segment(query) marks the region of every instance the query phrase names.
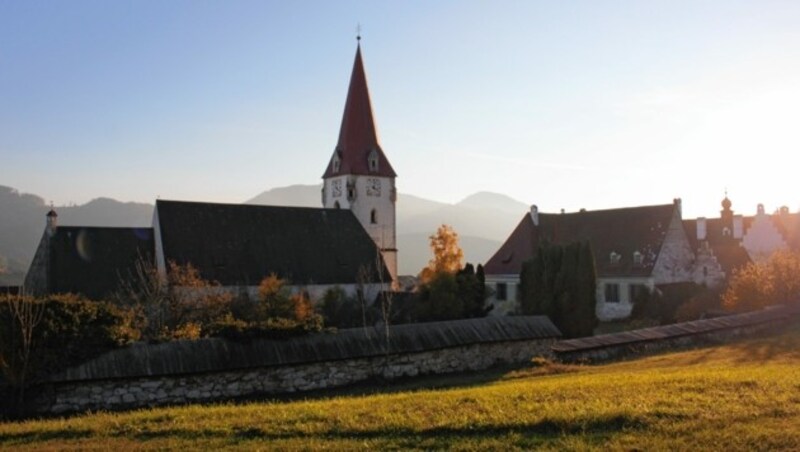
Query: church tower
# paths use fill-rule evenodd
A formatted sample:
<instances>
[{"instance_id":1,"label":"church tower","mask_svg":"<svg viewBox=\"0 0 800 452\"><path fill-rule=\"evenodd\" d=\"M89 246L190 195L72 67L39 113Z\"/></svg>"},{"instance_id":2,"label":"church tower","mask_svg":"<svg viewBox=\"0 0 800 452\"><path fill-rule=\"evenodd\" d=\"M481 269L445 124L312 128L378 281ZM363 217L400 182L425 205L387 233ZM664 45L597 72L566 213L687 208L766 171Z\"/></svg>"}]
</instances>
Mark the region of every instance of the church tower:
<instances>
[{"instance_id":1,"label":"church tower","mask_svg":"<svg viewBox=\"0 0 800 452\"><path fill-rule=\"evenodd\" d=\"M397 283L397 259L395 217L396 190L395 185L396 174L383 151L378 139L361 53L360 38L357 48L337 144L323 177L322 199L324 208L335 208L350 209L377 245L394 282Z\"/></svg>"}]
</instances>

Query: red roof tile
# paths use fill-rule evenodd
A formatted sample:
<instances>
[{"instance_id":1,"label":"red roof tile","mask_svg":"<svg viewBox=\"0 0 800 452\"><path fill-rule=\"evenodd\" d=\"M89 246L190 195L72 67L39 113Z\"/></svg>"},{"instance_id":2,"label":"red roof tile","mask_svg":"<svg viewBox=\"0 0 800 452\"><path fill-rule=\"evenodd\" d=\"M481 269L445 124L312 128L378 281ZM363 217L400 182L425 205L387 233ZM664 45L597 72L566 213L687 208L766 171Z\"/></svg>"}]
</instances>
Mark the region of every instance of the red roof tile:
<instances>
[{"instance_id":1,"label":"red roof tile","mask_svg":"<svg viewBox=\"0 0 800 452\"><path fill-rule=\"evenodd\" d=\"M325 172L323 178L347 174L372 175L387 177L396 177L396 174L382 150L380 145L374 120L368 88L359 45L357 50L346 101L337 146ZM369 161L370 155L374 150L377 161L377 169L370 169ZM334 171L334 161L337 157L340 161L338 171Z\"/></svg>"}]
</instances>

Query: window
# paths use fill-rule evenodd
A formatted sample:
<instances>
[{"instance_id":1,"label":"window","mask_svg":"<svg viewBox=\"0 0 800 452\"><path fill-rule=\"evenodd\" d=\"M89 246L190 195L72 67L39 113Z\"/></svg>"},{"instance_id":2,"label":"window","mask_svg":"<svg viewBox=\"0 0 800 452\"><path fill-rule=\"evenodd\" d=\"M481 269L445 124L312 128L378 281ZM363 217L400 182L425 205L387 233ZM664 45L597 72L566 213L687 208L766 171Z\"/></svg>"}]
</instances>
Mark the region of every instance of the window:
<instances>
[{"instance_id":1,"label":"window","mask_svg":"<svg viewBox=\"0 0 800 452\"><path fill-rule=\"evenodd\" d=\"M340 209L340 205L339 201L336 201L334 204L334 208L336 209Z\"/></svg>"},{"instance_id":2,"label":"window","mask_svg":"<svg viewBox=\"0 0 800 452\"><path fill-rule=\"evenodd\" d=\"M496 286L496 299L502 301L507 300L507 284L505 283L497 283Z\"/></svg>"},{"instance_id":3,"label":"window","mask_svg":"<svg viewBox=\"0 0 800 452\"><path fill-rule=\"evenodd\" d=\"M617 253L612 251L610 254L609 259L610 263L613 264L617 264L620 262L621 256L621 255Z\"/></svg>"},{"instance_id":4,"label":"window","mask_svg":"<svg viewBox=\"0 0 800 452\"><path fill-rule=\"evenodd\" d=\"M708 269L705 265L703 268L703 277L706 278L708 277Z\"/></svg>"},{"instance_id":5,"label":"window","mask_svg":"<svg viewBox=\"0 0 800 452\"><path fill-rule=\"evenodd\" d=\"M370 223L373 224L377 224L377 213L375 209L372 209L370 215Z\"/></svg>"},{"instance_id":6,"label":"window","mask_svg":"<svg viewBox=\"0 0 800 452\"><path fill-rule=\"evenodd\" d=\"M726 227L724 227L722 233L723 236L726 237L727 237L731 235L731 231L730 228Z\"/></svg>"},{"instance_id":7,"label":"window","mask_svg":"<svg viewBox=\"0 0 800 452\"><path fill-rule=\"evenodd\" d=\"M633 261L634 265L639 265L639 266L643 264L643 255L639 251L635 251L633 254Z\"/></svg>"},{"instance_id":8,"label":"window","mask_svg":"<svg viewBox=\"0 0 800 452\"><path fill-rule=\"evenodd\" d=\"M338 173L340 169L340 163L341 163L339 158L338 155L335 155L333 159L333 165L332 163L334 173Z\"/></svg>"},{"instance_id":9,"label":"window","mask_svg":"<svg viewBox=\"0 0 800 452\"><path fill-rule=\"evenodd\" d=\"M617 303L620 301L619 294L619 284L615 283L605 283L605 303Z\"/></svg>"},{"instance_id":10,"label":"window","mask_svg":"<svg viewBox=\"0 0 800 452\"><path fill-rule=\"evenodd\" d=\"M369 170L374 172L379 170L378 169L378 153L373 149L370 153L368 158Z\"/></svg>"}]
</instances>

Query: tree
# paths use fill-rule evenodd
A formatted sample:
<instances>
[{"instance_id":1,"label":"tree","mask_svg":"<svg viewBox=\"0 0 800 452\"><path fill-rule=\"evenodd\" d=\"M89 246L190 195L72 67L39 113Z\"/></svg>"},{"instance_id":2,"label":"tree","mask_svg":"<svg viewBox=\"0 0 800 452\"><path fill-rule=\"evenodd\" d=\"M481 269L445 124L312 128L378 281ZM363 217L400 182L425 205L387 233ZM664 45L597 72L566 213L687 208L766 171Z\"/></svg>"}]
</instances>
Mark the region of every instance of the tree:
<instances>
[{"instance_id":1,"label":"tree","mask_svg":"<svg viewBox=\"0 0 800 452\"><path fill-rule=\"evenodd\" d=\"M430 260L428 266L421 271L420 278L423 284L430 281L436 274L445 273L454 274L461 269L463 257L463 252L458 243L458 235L451 226L442 224L437 230L436 234L429 237L430 241L430 246L433 253L433 259Z\"/></svg>"},{"instance_id":2,"label":"tree","mask_svg":"<svg viewBox=\"0 0 800 452\"><path fill-rule=\"evenodd\" d=\"M757 263L751 263L735 272L726 290L722 296L722 304L726 309L738 311L754 310L777 304L793 304L800 303L800 280L797 276L800 272L800 255L789 251L776 251L765 262Z\"/></svg>"},{"instance_id":3,"label":"tree","mask_svg":"<svg viewBox=\"0 0 800 452\"><path fill-rule=\"evenodd\" d=\"M0 365L12 374L12 382L18 390L18 403L22 403L30 367L31 355L34 349L34 335L35 331L43 319L45 305L28 296L21 295L17 296L7 296L6 299L10 313L11 327L10 331L12 335L9 343L17 345L9 347L6 358L0 357Z\"/></svg>"},{"instance_id":4,"label":"tree","mask_svg":"<svg viewBox=\"0 0 800 452\"><path fill-rule=\"evenodd\" d=\"M578 337L591 335L597 323L595 308L595 294L596 278L593 255L589 244L576 242L563 246L557 246L546 244L541 245L534 257L523 264L520 276L520 308L522 313L528 315L547 315L560 330L565 337Z\"/></svg>"}]
</instances>

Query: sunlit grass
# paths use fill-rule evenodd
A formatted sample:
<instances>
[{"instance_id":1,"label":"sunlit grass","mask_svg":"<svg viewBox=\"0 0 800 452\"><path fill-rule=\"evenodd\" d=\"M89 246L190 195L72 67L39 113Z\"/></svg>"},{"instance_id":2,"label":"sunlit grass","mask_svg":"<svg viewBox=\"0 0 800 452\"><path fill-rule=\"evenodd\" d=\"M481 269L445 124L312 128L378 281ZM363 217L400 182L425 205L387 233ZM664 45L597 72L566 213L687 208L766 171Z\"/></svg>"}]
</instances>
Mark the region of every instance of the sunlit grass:
<instances>
[{"instance_id":1,"label":"sunlit grass","mask_svg":"<svg viewBox=\"0 0 800 452\"><path fill-rule=\"evenodd\" d=\"M800 328L775 337L601 366L581 367L547 364L504 374L488 374L494 379L486 383L487 374L453 380L461 386L442 389L415 389L375 395L352 395L297 401L165 408L122 413L98 413L65 419L0 424L0 448L41 449L204 449L215 448L270 449L375 449L396 448L443 449L528 449L577 450L597 448L625 450L729 450L800 449Z\"/></svg>"}]
</instances>

